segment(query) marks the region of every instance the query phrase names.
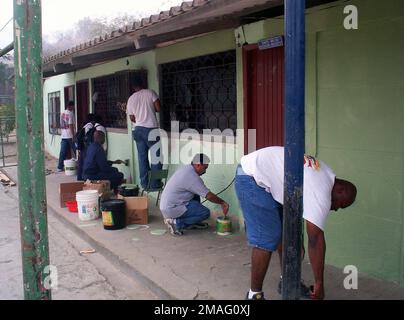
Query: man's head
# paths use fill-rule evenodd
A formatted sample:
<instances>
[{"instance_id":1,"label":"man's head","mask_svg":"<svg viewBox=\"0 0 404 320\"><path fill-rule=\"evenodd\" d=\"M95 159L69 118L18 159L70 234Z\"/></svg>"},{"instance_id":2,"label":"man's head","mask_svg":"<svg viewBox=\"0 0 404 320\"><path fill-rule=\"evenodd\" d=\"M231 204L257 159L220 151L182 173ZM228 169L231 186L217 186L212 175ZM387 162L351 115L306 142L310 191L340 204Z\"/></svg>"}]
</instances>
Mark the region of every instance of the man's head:
<instances>
[{"instance_id":1,"label":"man's head","mask_svg":"<svg viewBox=\"0 0 404 320\"><path fill-rule=\"evenodd\" d=\"M90 113L87 115L86 122L87 123L94 122L95 113L94 115L94 113Z\"/></svg>"},{"instance_id":2,"label":"man's head","mask_svg":"<svg viewBox=\"0 0 404 320\"><path fill-rule=\"evenodd\" d=\"M349 207L356 199L357 191L355 185L348 181L336 178L332 191L331 196L331 210L337 211L338 209L343 208Z\"/></svg>"},{"instance_id":3,"label":"man's head","mask_svg":"<svg viewBox=\"0 0 404 320\"><path fill-rule=\"evenodd\" d=\"M71 111L74 109L74 102L73 101L69 101L67 105L67 109Z\"/></svg>"},{"instance_id":4,"label":"man's head","mask_svg":"<svg viewBox=\"0 0 404 320\"><path fill-rule=\"evenodd\" d=\"M141 77L138 75L134 75L133 80L133 87L135 91L139 91L139 90L143 89L143 81L142 77Z\"/></svg>"},{"instance_id":5,"label":"man's head","mask_svg":"<svg viewBox=\"0 0 404 320\"><path fill-rule=\"evenodd\" d=\"M101 145L104 144L105 140L105 136L104 132L100 131L101 130L96 130L94 133L94 142L101 144Z\"/></svg>"},{"instance_id":6,"label":"man's head","mask_svg":"<svg viewBox=\"0 0 404 320\"><path fill-rule=\"evenodd\" d=\"M204 154L200 153L195 155L191 163L199 176L203 175L206 171L209 165L210 160L209 157Z\"/></svg>"}]
</instances>

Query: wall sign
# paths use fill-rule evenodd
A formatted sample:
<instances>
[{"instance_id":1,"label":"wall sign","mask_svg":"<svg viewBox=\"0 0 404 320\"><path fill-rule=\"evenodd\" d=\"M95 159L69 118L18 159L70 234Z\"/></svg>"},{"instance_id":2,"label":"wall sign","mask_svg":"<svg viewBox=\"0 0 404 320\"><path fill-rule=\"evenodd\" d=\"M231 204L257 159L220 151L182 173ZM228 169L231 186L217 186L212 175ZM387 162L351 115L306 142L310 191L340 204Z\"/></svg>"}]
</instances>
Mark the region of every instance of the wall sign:
<instances>
[{"instance_id":1,"label":"wall sign","mask_svg":"<svg viewBox=\"0 0 404 320\"><path fill-rule=\"evenodd\" d=\"M263 50L272 48L279 47L284 45L283 36L275 36L277 37L266 38L268 39L263 39L258 42L258 46L259 50Z\"/></svg>"}]
</instances>

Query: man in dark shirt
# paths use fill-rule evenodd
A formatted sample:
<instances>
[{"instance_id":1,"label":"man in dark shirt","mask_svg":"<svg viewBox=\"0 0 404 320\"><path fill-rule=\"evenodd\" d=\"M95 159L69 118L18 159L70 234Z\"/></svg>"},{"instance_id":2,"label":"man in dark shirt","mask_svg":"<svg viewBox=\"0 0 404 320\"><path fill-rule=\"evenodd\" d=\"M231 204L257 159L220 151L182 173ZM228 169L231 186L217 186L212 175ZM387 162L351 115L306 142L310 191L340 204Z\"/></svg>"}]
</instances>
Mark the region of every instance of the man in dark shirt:
<instances>
[{"instance_id":1,"label":"man in dark shirt","mask_svg":"<svg viewBox=\"0 0 404 320\"><path fill-rule=\"evenodd\" d=\"M102 146L105 141L105 134L101 131L94 131L94 142L88 147L84 161L83 170L83 178L93 180L109 180L111 184L111 189L115 189L121 184L124 176L119 170L112 166L112 164L120 164L124 162L120 160L112 161L108 161L104 150Z\"/></svg>"}]
</instances>

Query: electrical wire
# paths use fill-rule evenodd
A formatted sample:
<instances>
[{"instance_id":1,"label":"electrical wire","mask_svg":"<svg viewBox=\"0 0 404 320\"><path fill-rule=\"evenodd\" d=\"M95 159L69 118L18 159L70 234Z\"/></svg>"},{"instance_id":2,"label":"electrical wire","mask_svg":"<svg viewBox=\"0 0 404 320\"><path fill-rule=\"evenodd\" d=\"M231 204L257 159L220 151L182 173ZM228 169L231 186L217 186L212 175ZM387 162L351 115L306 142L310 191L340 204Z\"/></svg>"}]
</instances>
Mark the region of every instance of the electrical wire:
<instances>
[{"instance_id":1,"label":"electrical wire","mask_svg":"<svg viewBox=\"0 0 404 320\"><path fill-rule=\"evenodd\" d=\"M232 185L235 180L235 178L233 178L229 185L225 188L216 194L215 195L217 196L225 191ZM202 204L208 200L206 198L202 203Z\"/></svg>"},{"instance_id":2,"label":"electrical wire","mask_svg":"<svg viewBox=\"0 0 404 320\"><path fill-rule=\"evenodd\" d=\"M6 24L0 29L0 32L4 30L3 29L13 20L13 16L12 18L10 18Z\"/></svg>"}]
</instances>

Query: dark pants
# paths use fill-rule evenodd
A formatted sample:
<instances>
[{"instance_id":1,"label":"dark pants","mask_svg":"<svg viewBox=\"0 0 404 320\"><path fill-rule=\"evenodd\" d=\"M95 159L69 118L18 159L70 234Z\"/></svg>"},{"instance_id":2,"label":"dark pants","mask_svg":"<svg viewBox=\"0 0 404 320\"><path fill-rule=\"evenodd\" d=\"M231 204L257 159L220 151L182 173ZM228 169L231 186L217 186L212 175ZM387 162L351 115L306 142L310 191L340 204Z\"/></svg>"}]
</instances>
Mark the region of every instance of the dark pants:
<instances>
[{"instance_id":1,"label":"dark pants","mask_svg":"<svg viewBox=\"0 0 404 320\"><path fill-rule=\"evenodd\" d=\"M149 141L149 134L152 130L156 130L159 128L149 128L138 126L136 126L132 134L137 146L139 160L139 173L142 187L146 188L148 184L148 172L151 170L162 170L162 161L159 160L161 149L160 137L157 138L157 141ZM160 145L156 153L152 152L151 157L151 165L149 164L148 153L150 149L157 143ZM156 180L151 182L151 187L152 189L160 187L161 182Z\"/></svg>"},{"instance_id":2,"label":"dark pants","mask_svg":"<svg viewBox=\"0 0 404 320\"><path fill-rule=\"evenodd\" d=\"M58 169L63 170L64 168L64 160L67 160L68 156L71 155L71 151L75 157L75 150L74 146L73 141L72 139L62 139L61 141L61 145L58 164Z\"/></svg>"}]
</instances>

